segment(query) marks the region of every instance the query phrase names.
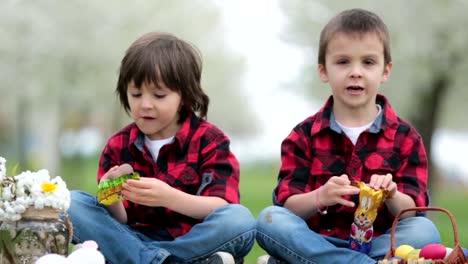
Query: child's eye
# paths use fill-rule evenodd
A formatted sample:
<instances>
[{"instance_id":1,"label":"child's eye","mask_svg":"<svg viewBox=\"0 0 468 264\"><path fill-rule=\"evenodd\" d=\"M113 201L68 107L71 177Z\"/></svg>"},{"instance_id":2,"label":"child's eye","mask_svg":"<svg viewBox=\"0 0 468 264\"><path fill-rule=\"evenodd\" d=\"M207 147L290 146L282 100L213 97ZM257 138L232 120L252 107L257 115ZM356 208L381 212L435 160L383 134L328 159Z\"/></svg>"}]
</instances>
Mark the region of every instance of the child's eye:
<instances>
[{"instance_id":1,"label":"child's eye","mask_svg":"<svg viewBox=\"0 0 468 264\"><path fill-rule=\"evenodd\" d=\"M375 63L375 61L371 60L366 60L365 59L364 64L369 65L374 65Z\"/></svg>"},{"instance_id":2,"label":"child's eye","mask_svg":"<svg viewBox=\"0 0 468 264\"><path fill-rule=\"evenodd\" d=\"M159 99L162 99L163 98L167 96L164 94L154 94L155 97Z\"/></svg>"},{"instance_id":3,"label":"child's eye","mask_svg":"<svg viewBox=\"0 0 468 264\"><path fill-rule=\"evenodd\" d=\"M349 61L345 60L339 60L335 63L340 64L345 64Z\"/></svg>"},{"instance_id":4,"label":"child's eye","mask_svg":"<svg viewBox=\"0 0 468 264\"><path fill-rule=\"evenodd\" d=\"M134 99L135 98L141 97L141 94L139 93L131 93L131 95Z\"/></svg>"}]
</instances>

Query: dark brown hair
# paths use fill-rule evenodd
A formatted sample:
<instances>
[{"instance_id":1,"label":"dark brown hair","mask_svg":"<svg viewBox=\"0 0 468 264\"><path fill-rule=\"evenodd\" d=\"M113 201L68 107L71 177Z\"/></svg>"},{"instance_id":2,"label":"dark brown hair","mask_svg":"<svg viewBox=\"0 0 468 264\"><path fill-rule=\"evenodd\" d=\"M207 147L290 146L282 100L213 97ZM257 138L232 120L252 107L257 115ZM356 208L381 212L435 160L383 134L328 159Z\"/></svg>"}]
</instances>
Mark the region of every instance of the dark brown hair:
<instances>
[{"instance_id":1,"label":"dark brown hair","mask_svg":"<svg viewBox=\"0 0 468 264\"><path fill-rule=\"evenodd\" d=\"M209 102L209 98L204 92L201 87L201 79L202 63L201 54L195 46L168 33L152 32L139 37L127 50L124 57L121 62L118 81L116 91L119 97L121 103L127 113L131 112L127 96L127 90L129 82L133 81L136 87L139 88L146 82L151 83L157 86L162 83L172 90L181 94L182 106L180 114L180 122L191 112L196 113L202 118L206 120Z\"/></svg>"},{"instance_id":2,"label":"dark brown hair","mask_svg":"<svg viewBox=\"0 0 468 264\"><path fill-rule=\"evenodd\" d=\"M319 64L325 65L325 57L328 45L330 41L337 33L354 34L360 36L367 33L376 33L383 45L384 49L384 64L386 65L391 62L390 41L389 33L386 25L375 13L361 9L350 9L341 12L331 19L323 29L322 29L319 42L318 63Z\"/></svg>"}]
</instances>

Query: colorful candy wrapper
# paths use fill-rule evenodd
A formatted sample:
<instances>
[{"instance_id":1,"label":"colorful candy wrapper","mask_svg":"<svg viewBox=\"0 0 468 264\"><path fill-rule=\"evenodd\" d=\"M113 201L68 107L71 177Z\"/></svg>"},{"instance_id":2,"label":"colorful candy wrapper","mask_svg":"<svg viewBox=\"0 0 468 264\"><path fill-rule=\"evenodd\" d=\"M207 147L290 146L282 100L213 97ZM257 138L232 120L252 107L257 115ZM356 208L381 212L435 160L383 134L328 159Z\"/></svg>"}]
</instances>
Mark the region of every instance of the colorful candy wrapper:
<instances>
[{"instance_id":1,"label":"colorful candy wrapper","mask_svg":"<svg viewBox=\"0 0 468 264\"><path fill-rule=\"evenodd\" d=\"M122 196L120 194L122 187L123 183L127 182L127 180L132 179L140 179L140 175L136 172L120 176L116 178L103 181L100 182L98 186L98 201L102 204L106 205L110 205L123 200Z\"/></svg>"},{"instance_id":2,"label":"colorful candy wrapper","mask_svg":"<svg viewBox=\"0 0 468 264\"><path fill-rule=\"evenodd\" d=\"M373 224L377 216L378 209L388 195L388 190L382 189L376 190L368 186L362 182L353 182L352 185L360 188L359 199L359 204L354 215L354 221L351 226L351 232L349 242L349 248L360 252L366 254L370 252L373 235Z\"/></svg>"}]
</instances>

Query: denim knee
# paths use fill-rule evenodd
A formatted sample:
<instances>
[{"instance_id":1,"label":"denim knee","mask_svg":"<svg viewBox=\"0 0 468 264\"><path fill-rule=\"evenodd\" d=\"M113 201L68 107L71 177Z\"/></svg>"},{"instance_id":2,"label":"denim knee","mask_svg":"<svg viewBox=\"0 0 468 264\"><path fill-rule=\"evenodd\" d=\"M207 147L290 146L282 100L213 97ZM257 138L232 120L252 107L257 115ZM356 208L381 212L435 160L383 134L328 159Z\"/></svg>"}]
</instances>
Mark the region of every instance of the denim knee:
<instances>
[{"instance_id":1,"label":"denim knee","mask_svg":"<svg viewBox=\"0 0 468 264\"><path fill-rule=\"evenodd\" d=\"M421 217L411 217L403 219L398 223L397 228L396 236L397 244L408 244L413 245L413 247L421 248L423 246L432 243L440 243L441 240L439 231L438 231L437 227L432 221L425 217Z\"/></svg>"},{"instance_id":2,"label":"denim knee","mask_svg":"<svg viewBox=\"0 0 468 264\"><path fill-rule=\"evenodd\" d=\"M236 230L241 233L256 229L255 228L255 219L249 209L242 205L238 204L229 204L222 207L217 210L220 214L221 213L219 217L223 219L218 221L226 228L232 227Z\"/></svg>"},{"instance_id":3,"label":"denim knee","mask_svg":"<svg viewBox=\"0 0 468 264\"><path fill-rule=\"evenodd\" d=\"M77 202L88 203L93 204L95 201L95 196L93 196L85 192L76 190L71 190L73 191L70 191L71 198L71 202Z\"/></svg>"},{"instance_id":4,"label":"denim knee","mask_svg":"<svg viewBox=\"0 0 468 264\"><path fill-rule=\"evenodd\" d=\"M285 232L289 233L291 226L284 223L291 223L290 219L292 215L288 210L282 207L276 206L270 206L261 211L257 220L257 226L256 224L257 231L262 233L271 235L272 234L278 234L276 233L282 234Z\"/></svg>"}]
</instances>

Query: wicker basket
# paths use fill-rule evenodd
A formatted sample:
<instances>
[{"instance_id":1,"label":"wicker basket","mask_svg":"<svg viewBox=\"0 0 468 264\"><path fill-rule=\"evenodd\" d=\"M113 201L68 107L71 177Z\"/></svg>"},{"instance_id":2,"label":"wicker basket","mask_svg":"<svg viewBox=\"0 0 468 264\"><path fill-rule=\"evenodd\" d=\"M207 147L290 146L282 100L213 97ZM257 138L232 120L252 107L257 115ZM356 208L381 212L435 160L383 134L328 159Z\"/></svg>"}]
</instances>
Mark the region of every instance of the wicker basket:
<instances>
[{"instance_id":1,"label":"wicker basket","mask_svg":"<svg viewBox=\"0 0 468 264\"><path fill-rule=\"evenodd\" d=\"M454 236L454 245L453 250L447 258L443 260L434 260L434 263L439 264L468 264L468 262L459 243L458 236L458 231L456 223L453 214L446 209L438 207L416 207L412 208L408 208L403 210L396 216L392 225L391 234L391 246L390 250L386 253L385 259L389 259L394 257L395 251L395 233L397 224L402 214L409 211L438 211L445 212L450 218L452 224ZM403 260L402 264L407 264L407 261Z\"/></svg>"}]
</instances>

